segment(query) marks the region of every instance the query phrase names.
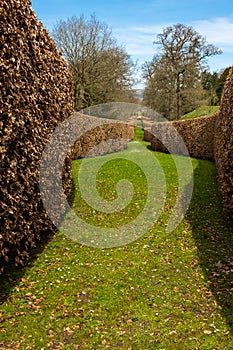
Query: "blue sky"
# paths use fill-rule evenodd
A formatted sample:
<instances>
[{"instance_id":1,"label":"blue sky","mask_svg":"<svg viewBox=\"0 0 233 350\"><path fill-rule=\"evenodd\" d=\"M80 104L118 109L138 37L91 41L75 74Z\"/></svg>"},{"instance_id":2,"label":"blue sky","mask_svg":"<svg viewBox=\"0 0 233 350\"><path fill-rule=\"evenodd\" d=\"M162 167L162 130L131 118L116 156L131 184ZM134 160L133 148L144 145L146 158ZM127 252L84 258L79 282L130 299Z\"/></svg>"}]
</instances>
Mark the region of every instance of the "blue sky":
<instances>
[{"instance_id":1,"label":"blue sky","mask_svg":"<svg viewBox=\"0 0 233 350\"><path fill-rule=\"evenodd\" d=\"M112 29L113 35L118 41L118 43L123 45L134 61L138 61L139 66L146 61L150 61L155 53L155 48L153 44L157 34L161 33L163 28L178 23L190 25L207 39L208 43L215 45L223 51L223 55L215 56L208 60L209 67L211 71L218 71L229 66L233 65L233 3L229 0L151 0L147 1L139 0L114 0L110 1L104 0L32 0L32 7L39 19L50 32L58 20L65 19L75 14L78 18L81 14L88 18L91 14L95 14L98 20L107 23Z\"/></svg>"}]
</instances>

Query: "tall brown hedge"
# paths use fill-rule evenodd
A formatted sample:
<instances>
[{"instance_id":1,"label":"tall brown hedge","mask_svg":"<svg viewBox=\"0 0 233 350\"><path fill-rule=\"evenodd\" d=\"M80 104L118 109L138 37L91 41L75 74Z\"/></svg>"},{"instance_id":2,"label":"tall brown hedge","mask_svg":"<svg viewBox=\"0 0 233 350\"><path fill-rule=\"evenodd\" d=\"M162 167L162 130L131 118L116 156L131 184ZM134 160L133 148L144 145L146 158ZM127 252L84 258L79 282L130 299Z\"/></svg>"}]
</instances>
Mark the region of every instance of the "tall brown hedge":
<instances>
[{"instance_id":1,"label":"tall brown hedge","mask_svg":"<svg viewBox=\"0 0 233 350\"><path fill-rule=\"evenodd\" d=\"M215 148L215 158L218 180L219 190L222 196L224 208L233 216L233 66L229 73L228 78L225 84L224 91L221 103L219 114L217 119L214 138Z\"/></svg>"},{"instance_id":2,"label":"tall brown hedge","mask_svg":"<svg viewBox=\"0 0 233 350\"><path fill-rule=\"evenodd\" d=\"M72 82L66 63L56 48L48 33L37 19L33 11L29 0L0 0L0 90L0 100L1 166L0 204L1 216L0 247L0 272L7 261L11 260L20 265L27 258L29 250L42 235L54 228L44 211L40 196L39 185L39 169L42 152L46 142L57 125L71 115L73 111ZM64 187L68 191L70 180L70 165L67 161L64 173Z\"/></svg>"},{"instance_id":3,"label":"tall brown hedge","mask_svg":"<svg viewBox=\"0 0 233 350\"><path fill-rule=\"evenodd\" d=\"M169 122L157 123L153 124L152 129L152 134L156 134L159 135L159 139L152 136L151 142L152 148L161 151L166 152L166 148L163 144L169 144L170 148L169 150L176 154L182 154L183 147L180 142L176 142L176 139L172 130L176 129L179 135L180 135L186 146L190 155L190 156L199 158L204 159L214 160L214 133L217 116L216 114L206 117L201 117L193 119L182 120Z\"/></svg>"},{"instance_id":4,"label":"tall brown hedge","mask_svg":"<svg viewBox=\"0 0 233 350\"><path fill-rule=\"evenodd\" d=\"M128 146L128 142L133 139L135 126L133 124L133 120L131 119L127 122L123 122L114 120L102 119L77 113L75 113L76 121L73 126L73 129L80 129L80 126L83 130L82 135L78 138L73 147L71 158L76 159L85 157L90 156L98 156L118 151L124 150ZM109 141L105 143L103 141Z\"/></svg>"},{"instance_id":5,"label":"tall brown hedge","mask_svg":"<svg viewBox=\"0 0 233 350\"><path fill-rule=\"evenodd\" d=\"M154 123L151 128L152 134L160 137L151 136L151 143L152 149L166 152L168 150L164 147L164 143L171 145L170 150L174 153L183 153L179 143L174 138L174 134L172 133L171 126L177 130L186 145L191 156L203 159L209 159L215 161L217 173L219 190L222 197L224 209L232 216L233 212L233 66L225 84L224 91L219 112L211 116L179 121L160 123ZM147 139L150 136L146 135Z\"/></svg>"}]
</instances>

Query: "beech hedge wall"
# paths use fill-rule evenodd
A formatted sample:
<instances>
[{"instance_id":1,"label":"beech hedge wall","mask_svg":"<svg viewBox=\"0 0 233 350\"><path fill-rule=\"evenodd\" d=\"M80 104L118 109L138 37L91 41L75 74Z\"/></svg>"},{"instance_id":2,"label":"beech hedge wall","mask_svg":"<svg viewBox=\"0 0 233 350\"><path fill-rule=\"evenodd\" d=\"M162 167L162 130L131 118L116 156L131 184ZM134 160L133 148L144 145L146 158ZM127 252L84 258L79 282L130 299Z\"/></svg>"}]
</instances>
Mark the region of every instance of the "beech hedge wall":
<instances>
[{"instance_id":1,"label":"beech hedge wall","mask_svg":"<svg viewBox=\"0 0 233 350\"><path fill-rule=\"evenodd\" d=\"M189 152L190 156L202 159L207 159L215 161L218 181L219 190L222 197L224 210L229 213L232 218L233 211L233 66L229 73L228 79L226 81L219 111L213 115L205 117L201 117L193 119L175 121L171 122L154 123L151 128L146 130L145 134L145 138L151 142L152 149L164 152L167 151L163 143L167 141L173 154L182 154L182 148L178 140L174 136L172 129L175 128L183 140Z\"/></svg>"},{"instance_id":2,"label":"beech hedge wall","mask_svg":"<svg viewBox=\"0 0 233 350\"><path fill-rule=\"evenodd\" d=\"M0 208L1 214L0 229L0 272L7 262L11 261L16 264L22 264L27 257L32 246L44 235L53 230L53 226L46 214L41 200L39 186L39 170L42 152L47 141L55 128L59 124L73 113L73 96L72 81L66 64L48 33L37 19L28 0L2 0L0 4L1 19L0 24L1 47L0 52L0 124L1 144L0 148L1 162ZM68 196L71 180L71 162L67 160L64 167L64 188Z\"/></svg>"}]
</instances>

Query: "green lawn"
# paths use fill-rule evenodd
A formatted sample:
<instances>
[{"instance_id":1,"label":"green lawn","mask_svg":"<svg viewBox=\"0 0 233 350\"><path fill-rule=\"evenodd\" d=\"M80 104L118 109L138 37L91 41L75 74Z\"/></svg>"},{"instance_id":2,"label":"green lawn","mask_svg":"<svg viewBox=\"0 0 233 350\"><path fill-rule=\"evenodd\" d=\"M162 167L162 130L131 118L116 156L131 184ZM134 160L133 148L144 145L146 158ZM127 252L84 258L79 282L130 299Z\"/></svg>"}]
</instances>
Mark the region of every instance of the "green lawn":
<instances>
[{"instance_id":1,"label":"green lawn","mask_svg":"<svg viewBox=\"0 0 233 350\"><path fill-rule=\"evenodd\" d=\"M170 155L152 152L165 172L167 187L167 196L164 208L156 224L143 236L130 244L115 248L101 249L84 246L67 238L64 234L58 233L46 244L39 247L29 265L23 269L9 269L2 282L3 295L0 316L0 349L101 349L123 349L142 350L146 349L183 350L229 350L233 348L233 292L233 231L223 212L217 189L214 163L193 159L194 177L194 189L191 204L185 218L172 233L166 233L166 225L177 196L177 175L173 159ZM78 187L77 176L81 161L73 161L74 184L76 188L73 204L74 209L78 215L93 225L109 227L119 227L136 218L145 205L147 194L147 181L141 169L124 159L124 155L134 151L138 143L132 143L128 149L121 153L122 159L111 160L113 157L105 156L108 161L99 172L97 178L97 188L105 199L112 200L117 198L115 183L122 177L130 179L134 185L134 193L131 203L117 214L103 214L93 209L83 201ZM142 131L137 129L135 139L145 146L150 145L142 140Z\"/></svg>"},{"instance_id":2,"label":"green lawn","mask_svg":"<svg viewBox=\"0 0 233 350\"><path fill-rule=\"evenodd\" d=\"M213 114L219 110L219 106L202 106L189 113L185 114L182 118L183 119L190 119L198 117L205 116Z\"/></svg>"}]
</instances>

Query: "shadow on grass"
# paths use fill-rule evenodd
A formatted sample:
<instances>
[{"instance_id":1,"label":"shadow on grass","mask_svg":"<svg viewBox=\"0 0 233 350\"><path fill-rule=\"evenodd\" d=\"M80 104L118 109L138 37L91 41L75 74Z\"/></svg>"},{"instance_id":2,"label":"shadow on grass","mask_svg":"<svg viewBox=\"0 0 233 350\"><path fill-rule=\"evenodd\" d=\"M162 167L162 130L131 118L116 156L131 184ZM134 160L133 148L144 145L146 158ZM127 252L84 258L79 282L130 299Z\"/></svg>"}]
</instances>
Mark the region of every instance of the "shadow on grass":
<instances>
[{"instance_id":1,"label":"shadow on grass","mask_svg":"<svg viewBox=\"0 0 233 350\"><path fill-rule=\"evenodd\" d=\"M15 286L17 286L23 277L27 269L32 266L37 257L42 253L44 249L54 237L55 232L48 231L50 232L43 232L43 237L38 243L35 248L32 249L29 255L29 259L26 262L24 266L15 266L9 263L5 268L3 273L0 277L0 305L4 303L11 294ZM71 193L69 198L69 202L71 206L74 200L75 194L75 185L73 179L72 180L71 189Z\"/></svg>"},{"instance_id":2,"label":"shadow on grass","mask_svg":"<svg viewBox=\"0 0 233 350\"><path fill-rule=\"evenodd\" d=\"M154 151L151 145L150 144L146 146L148 150L153 151Z\"/></svg>"},{"instance_id":3,"label":"shadow on grass","mask_svg":"<svg viewBox=\"0 0 233 350\"><path fill-rule=\"evenodd\" d=\"M24 275L26 270L30 267L33 266L33 262L37 259L38 255L42 253L47 244L51 241L54 235L54 233L48 232L47 236L43 231L43 236L44 238L38 243L36 247L31 250L29 258L26 262L24 266L15 266L12 264L8 264L5 268L3 273L0 277L0 304L3 304L8 298L11 294L15 286L17 286Z\"/></svg>"},{"instance_id":4,"label":"shadow on grass","mask_svg":"<svg viewBox=\"0 0 233 350\"><path fill-rule=\"evenodd\" d=\"M194 188L192 200L186 218L189 222L192 228L192 232L198 249L199 262L203 271L210 289L232 333L233 333L233 228L229 218L223 211L220 197L217 190L215 167L213 163L200 160L198 166L195 170L194 175Z\"/></svg>"}]
</instances>

